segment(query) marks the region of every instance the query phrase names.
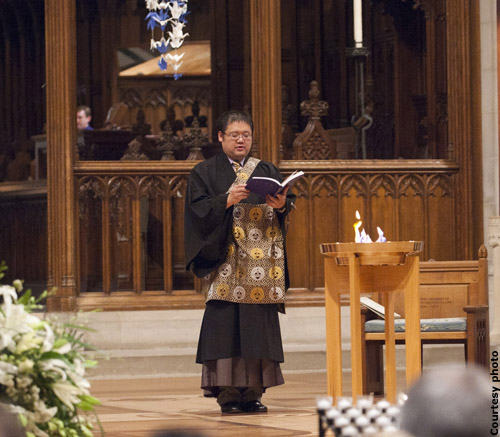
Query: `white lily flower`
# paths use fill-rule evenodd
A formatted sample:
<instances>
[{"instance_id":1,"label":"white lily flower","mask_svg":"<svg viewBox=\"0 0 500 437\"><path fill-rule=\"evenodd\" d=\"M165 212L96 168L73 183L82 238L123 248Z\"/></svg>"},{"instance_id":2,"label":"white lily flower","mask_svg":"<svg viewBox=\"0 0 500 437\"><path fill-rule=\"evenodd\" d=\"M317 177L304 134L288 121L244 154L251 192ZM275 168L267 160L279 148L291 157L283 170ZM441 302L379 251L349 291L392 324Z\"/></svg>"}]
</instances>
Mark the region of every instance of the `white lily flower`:
<instances>
[{"instance_id":1,"label":"white lily flower","mask_svg":"<svg viewBox=\"0 0 500 437\"><path fill-rule=\"evenodd\" d=\"M16 347L16 353L19 354L32 349L38 348L42 342L42 338L38 336L36 331L32 331L24 334L22 336Z\"/></svg>"},{"instance_id":2,"label":"white lily flower","mask_svg":"<svg viewBox=\"0 0 500 437\"><path fill-rule=\"evenodd\" d=\"M71 343L68 342L59 348L53 350L56 352L63 355L66 354L71 351L72 348Z\"/></svg>"},{"instance_id":3,"label":"white lily flower","mask_svg":"<svg viewBox=\"0 0 500 437\"><path fill-rule=\"evenodd\" d=\"M35 409L35 422L40 423L45 423L47 422L54 417L57 412L57 407L48 408L46 404L41 400L39 400L34 403Z\"/></svg>"},{"instance_id":4,"label":"white lily flower","mask_svg":"<svg viewBox=\"0 0 500 437\"><path fill-rule=\"evenodd\" d=\"M9 317L11 309L13 302L17 302L17 293L14 287L8 285L0 286L0 294L3 298L3 303L1 307L5 315L5 317Z\"/></svg>"},{"instance_id":5,"label":"white lily flower","mask_svg":"<svg viewBox=\"0 0 500 437\"><path fill-rule=\"evenodd\" d=\"M59 359L51 359L47 360L39 361L39 365L42 371L49 372L53 372L59 374L61 378L64 382L67 378L67 374L70 368L65 362Z\"/></svg>"},{"instance_id":6,"label":"white lily flower","mask_svg":"<svg viewBox=\"0 0 500 437\"><path fill-rule=\"evenodd\" d=\"M6 332L0 332L0 350L2 350L6 348L10 350L15 347L15 342L14 342L12 333Z\"/></svg>"},{"instance_id":7,"label":"white lily flower","mask_svg":"<svg viewBox=\"0 0 500 437\"><path fill-rule=\"evenodd\" d=\"M45 338L44 338L41 350L43 352L47 352L51 350L52 350L54 344L55 338L54 332L53 331L49 324L45 323L43 327L45 331Z\"/></svg>"},{"instance_id":8,"label":"white lily flower","mask_svg":"<svg viewBox=\"0 0 500 437\"><path fill-rule=\"evenodd\" d=\"M17 279L13 281L13 285L18 293L22 291L23 289L23 284L21 280Z\"/></svg>"},{"instance_id":9,"label":"white lily flower","mask_svg":"<svg viewBox=\"0 0 500 437\"><path fill-rule=\"evenodd\" d=\"M20 376L16 377L16 387L22 390L23 390L31 385L33 381L29 376Z\"/></svg>"},{"instance_id":10,"label":"white lily flower","mask_svg":"<svg viewBox=\"0 0 500 437\"><path fill-rule=\"evenodd\" d=\"M57 397L72 411L74 410L74 405L80 402L78 395L84 394L78 387L74 386L71 382L67 381L58 381L52 385L52 388Z\"/></svg>"},{"instance_id":11,"label":"white lily flower","mask_svg":"<svg viewBox=\"0 0 500 437\"><path fill-rule=\"evenodd\" d=\"M18 364L18 368L19 372L24 373L28 372L32 370L34 366L34 362L33 361L29 359L26 359L24 360Z\"/></svg>"},{"instance_id":12,"label":"white lily flower","mask_svg":"<svg viewBox=\"0 0 500 437\"><path fill-rule=\"evenodd\" d=\"M18 369L15 365L1 361L0 362L0 384L3 385L8 386L8 387L13 385L13 375L17 374Z\"/></svg>"},{"instance_id":13,"label":"white lily flower","mask_svg":"<svg viewBox=\"0 0 500 437\"><path fill-rule=\"evenodd\" d=\"M12 336L21 333L25 333L32 330L32 327L40 323L40 320L36 317L26 312L23 305L17 304L10 306L9 314L0 312L0 327L2 333L10 332Z\"/></svg>"}]
</instances>

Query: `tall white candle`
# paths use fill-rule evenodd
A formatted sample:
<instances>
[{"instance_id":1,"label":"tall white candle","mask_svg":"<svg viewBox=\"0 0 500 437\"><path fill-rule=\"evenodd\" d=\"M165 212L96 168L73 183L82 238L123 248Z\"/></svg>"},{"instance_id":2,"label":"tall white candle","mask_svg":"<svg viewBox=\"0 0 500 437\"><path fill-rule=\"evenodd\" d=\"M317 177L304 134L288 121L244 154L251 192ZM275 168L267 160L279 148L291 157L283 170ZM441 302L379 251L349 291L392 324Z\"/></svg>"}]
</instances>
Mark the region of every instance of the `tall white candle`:
<instances>
[{"instance_id":1,"label":"tall white candle","mask_svg":"<svg viewBox=\"0 0 500 437\"><path fill-rule=\"evenodd\" d=\"M363 47L363 34L362 11L362 0L354 0L353 6L354 24L354 35L355 47Z\"/></svg>"}]
</instances>

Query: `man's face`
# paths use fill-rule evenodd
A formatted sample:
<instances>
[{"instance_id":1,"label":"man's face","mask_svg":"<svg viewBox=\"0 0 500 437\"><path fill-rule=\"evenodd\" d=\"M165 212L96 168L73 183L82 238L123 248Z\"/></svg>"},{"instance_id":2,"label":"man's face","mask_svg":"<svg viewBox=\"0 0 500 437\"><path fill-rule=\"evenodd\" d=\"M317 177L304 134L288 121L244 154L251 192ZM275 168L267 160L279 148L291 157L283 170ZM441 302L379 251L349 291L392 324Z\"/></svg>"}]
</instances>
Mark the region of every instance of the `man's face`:
<instances>
[{"instance_id":1,"label":"man's face","mask_svg":"<svg viewBox=\"0 0 500 437\"><path fill-rule=\"evenodd\" d=\"M77 127L80 131L88 127L89 123L90 123L91 117L86 115L84 110L80 110L82 111L77 112Z\"/></svg>"},{"instance_id":2,"label":"man's face","mask_svg":"<svg viewBox=\"0 0 500 437\"><path fill-rule=\"evenodd\" d=\"M233 160L240 161L249 154L252 143L252 133L250 125L241 121L229 123L225 132L219 131L218 138L222 145L223 150L226 155Z\"/></svg>"}]
</instances>

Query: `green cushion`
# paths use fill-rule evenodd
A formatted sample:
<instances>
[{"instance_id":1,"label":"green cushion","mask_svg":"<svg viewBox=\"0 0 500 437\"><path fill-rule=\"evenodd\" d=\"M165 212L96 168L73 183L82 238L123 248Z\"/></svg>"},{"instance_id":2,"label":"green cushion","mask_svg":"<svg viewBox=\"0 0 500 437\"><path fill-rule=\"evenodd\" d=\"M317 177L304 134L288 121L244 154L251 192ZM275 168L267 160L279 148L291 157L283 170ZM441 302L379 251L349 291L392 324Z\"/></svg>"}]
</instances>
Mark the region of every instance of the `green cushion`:
<instances>
[{"instance_id":1,"label":"green cushion","mask_svg":"<svg viewBox=\"0 0 500 437\"><path fill-rule=\"evenodd\" d=\"M435 332L458 331L465 332L467 328L466 323L466 318L457 317L455 318L443 318L421 319L420 324L422 332ZM385 332L385 320L376 319L365 322L365 332L370 333ZM395 319L395 332L405 332L405 319Z\"/></svg>"}]
</instances>

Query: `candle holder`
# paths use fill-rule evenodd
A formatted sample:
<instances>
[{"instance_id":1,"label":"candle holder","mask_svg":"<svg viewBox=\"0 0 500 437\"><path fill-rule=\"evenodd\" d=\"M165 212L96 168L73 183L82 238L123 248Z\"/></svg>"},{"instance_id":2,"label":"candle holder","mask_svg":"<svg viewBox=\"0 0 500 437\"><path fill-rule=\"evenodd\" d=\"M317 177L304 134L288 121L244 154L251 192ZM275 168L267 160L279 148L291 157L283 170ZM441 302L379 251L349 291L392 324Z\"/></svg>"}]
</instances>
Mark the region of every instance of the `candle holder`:
<instances>
[{"instance_id":1,"label":"candle holder","mask_svg":"<svg viewBox=\"0 0 500 437\"><path fill-rule=\"evenodd\" d=\"M352 47L346 49L346 55L354 59L355 65L355 83L356 105L356 112L351 119L351 123L356 133L356 141L355 158L359 159L359 150L361 150L362 159L367 159L366 140L366 130L370 128L373 122L371 115L367 113L365 106L364 70L365 62L369 52L368 48L362 46L360 47Z\"/></svg>"}]
</instances>

